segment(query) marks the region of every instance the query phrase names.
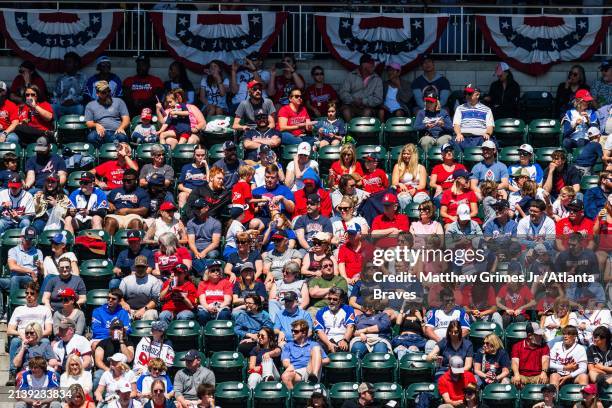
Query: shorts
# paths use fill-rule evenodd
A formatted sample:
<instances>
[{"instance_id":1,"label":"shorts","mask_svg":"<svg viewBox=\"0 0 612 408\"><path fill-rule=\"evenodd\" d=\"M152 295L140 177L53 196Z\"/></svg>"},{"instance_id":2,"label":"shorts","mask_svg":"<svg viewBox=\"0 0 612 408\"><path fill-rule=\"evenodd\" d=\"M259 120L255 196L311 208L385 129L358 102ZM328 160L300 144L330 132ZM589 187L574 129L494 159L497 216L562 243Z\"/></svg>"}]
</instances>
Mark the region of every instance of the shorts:
<instances>
[{"instance_id":1,"label":"shorts","mask_svg":"<svg viewBox=\"0 0 612 408\"><path fill-rule=\"evenodd\" d=\"M524 384L536 384L540 381L540 377L539 375L533 376L528 376L520 375L521 382Z\"/></svg>"},{"instance_id":2,"label":"shorts","mask_svg":"<svg viewBox=\"0 0 612 408\"><path fill-rule=\"evenodd\" d=\"M189 124L185 123L178 123L169 127L169 130L173 130L177 136L182 137L183 134L187 134L190 135L191 133L191 128Z\"/></svg>"},{"instance_id":3,"label":"shorts","mask_svg":"<svg viewBox=\"0 0 612 408\"><path fill-rule=\"evenodd\" d=\"M315 374L319 380L321 377L321 373L309 373L307 367L302 367L304 368L295 369L295 372L300 375L301 379L301 381L305 381L304 382L308 380L308 376L312 374Z\"/></svg>"},{"instance_id":4,"label":"shorts","mask_svg":"<svg viewBox=\"0 0 612 408\"><path fill-rule=\"evenodd\" d=\"M143 221L142 217L136 214L121 215L111 214L110 214L105 217L114 219L118 222L119 226L120 229L124 229L128 228L128 224L133 220L138 220L142 222L144 222Z\"/></svg>"}]
</instances>

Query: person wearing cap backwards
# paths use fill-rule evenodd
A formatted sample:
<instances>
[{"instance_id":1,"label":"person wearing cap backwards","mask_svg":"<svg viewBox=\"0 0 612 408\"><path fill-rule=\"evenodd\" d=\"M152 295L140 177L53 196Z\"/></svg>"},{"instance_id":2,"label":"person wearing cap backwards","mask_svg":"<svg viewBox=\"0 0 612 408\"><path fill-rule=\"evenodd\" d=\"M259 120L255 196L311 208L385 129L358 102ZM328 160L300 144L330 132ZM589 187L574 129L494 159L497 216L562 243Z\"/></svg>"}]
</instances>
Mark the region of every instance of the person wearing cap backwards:
<instances>
[{"instance_id":1,"label":"person wearing cap backwards","mask_svg":"<svg viewBox=\"0 0 612 408\"><path fill-rule=\"evenodd\" d=\"M453 355L449 361L450 369L441 376L438 381L438 390L443 402L438 408L451 408L463 406L464 396L464 389L471 384L477 384L477 381L474 375L469 371L465 371L463 359L457 355Z\"/></svg>"},{"instance_id":2,"label":"person wearing cap backwards","mask_svg":"<svg viewBox=\"0 0 612 408\"><path fill-rule=\"evenodd\" d=\"M385 238L387 237L396 238L399 233L409 231L410 221L406 215L398 213L399 204L397 196L391 193L387 193L382 197L383 213L378 215L373 219L371 232L374 238ZM384 239L382 240L378 240L377 245L379 246L392 245L395 241L393 238L392 240Z\"/></svg>"},{"instance_id":3,"label":"person wearing cap backwards","mask_svg":"<svg viewBox=\"0 0 612 408\"><path fill-rule=\"evenodd\" d=\"M8 184L8 188L0 191L0 211L1 216L0 221L0 234L8 229L17 228L24 228L29 226L35 214L34 200L32 194L23 189L22 179L19 173L14 173L9 179Z\"/></svg>"},{"instance_id":4,"label":"person wearing cap backwards","mask_svg":"<svg viewBox=\"0 0 612 408\"><path fill-rule=\"evenodd\" d=\"M8 88L6 83L0 80L0 142L19 143L19 138L15 132L14 134L15 129L19 123L18 112L18 107L14 102L7 98Z\"/></svg>"},{"instance_id":5,"label":"person wearing cap backwards","mask_svg":"<svg viewBox=\"0 0 612 408\"><path fill-rule=\"evenodd\" d=\"M467 102L457 107L453 119L453 123L455 134L454 145L461 150L468 147L481 146L484 141L493 140L494 119L491 109L484 105L479 100L481 94L480 89L469 83L464 89L464 94Z\"/></svg>"},{"instance_id":6,"label":"person wearing cap backwards","mask_svg":"<svg viewBox=\"0 0 612 408\"><path fill-rule=\"evenodd\" d=\"M148 272L151 268L149 265L149 260L146 256L140 255L135 258L133 267L134 273L124 277L120 282L119 288L124 295L121 303L123 308L127 311L134 320L157 320L158 314L156 309L162 284L158 278Z\"/></svg>"},{"instance_id":7,"label":"person wearing cap backwards","mask_svg":"<svg viewBox=\"0 0 612 408\"><path fill-rule=\"evenodd\" d=\"M111 72L111 61L109 57L104 54L96 59L96 67L97 73L88 78L84 89L85 95L85 99L91 100L95 100L97 95L96 85L99 81L103 81L107 82L111 96L115 97L119 97L123 96L122 80L117 75Z\"/></svg>"},{"instance_id":8,"label":"person wearing cap backwards","mask_svg":"<svg viewBox=\"0 0 612 408\"><path fill-rule=\"evenodd\" d=\"M145 188L149 185L149 180L153 174L160 174L165 177L164 187L169 187L174 181L174 171L172 167L166 163L166 156L165 158L166 151L162 145L158 144L154 144L150 149L152 162L144 165L140 171L139 182L140 187Z\"/></svg>"},{"instance_id":9,"label":"person wearing cap backwards","mask_svg":"<svg viewBox=\"0 0 612 408\"><path fill-rule=\"evenodd\" d=\"M124 101L118 97L112 97L110 85L107 81L101 80L95 84L96 94L96 98L87 104L85 110L85 119L87 127L91 130L87 137L87 141L93 144L97 147L104 143L127 142L128 138L126 131L130 124L130 116L126 105Z\"/></svg>"},{"instance_id":10,"label":"person wearing cap backwards","mask_svg":"<svg viewBox=\"0 0 612 408\"><path fill-rule=\"evenodd\" d=\"M550 350L550 368L555 371L550 376L550 383L559 388L564 385L573 383L585 385L589 382L587 371L587 354L584 346L577 341L578 330L575 326L569 325L564 327L562 331L563 341L555 343Z\"/></svg>"},{"instance_id":11,"label":"person wearing cap backwards","mask_svg":"<svg viewBox=\"0 0 612 408\"><path fill-rule=\"evenodd\" d=\"M163 95L163 83L161 79L155 76L149 74L150 66L150 61L148 56L142 55L135 57L136 67L136 75L126 78L123 82L123 90L125 94L124 98L127 102L130 115L134 116L144 108L154 109L157 97Z\"/></svg>"},{"instance_id":12,"label":"person wearing cap backwards","mask_svg":"<svg viewBox=\"0 0 612 408\"><path fill-rule=\"evenodd\" d=\"M573 108L567 110L561 121L563 136L563 147L570 152L573 148L585 146L589 141L587 134L588 129L593 126L599 128L599 119L596 111L593 107L593 98L588 90L582 89L577 91L572 102Z\"/></svg>"},{"instance_id":13,"label":"person wearing cap backwards","mask_svg":"<svg viewBox=\"0 0 612 408\"><path fill-rule=\"evenodd\" d=\"M51 153L51 147L46 137L38 137L34 150L36 154L28 159L25 165L26 179L24 183L24 188L28 190L33 189L36 191L42 189L47 178L52 175L59 179L59 185L63 186L66 182L67 175L65 162L57 153Z\"/></svg>"},{"instance_id":14,"label":"person wearing cap backwards","mask_svg":"<svg viewBox=\"0 0 612 408\"><path fill-rule=\"evenodd\" d=\"M182 359L185 363L185 368L180 369L175 375L174 380L174 389L177 408L193 408L198 405L199 400L197 396L197 389L200 384L208 384L215 385L215 374L210 370L202 365L202 355L195 349L191 349L184 355Z\"/></svg>"},{"instance_id":15,"label":"person wearing cap backwards","mask_svg":"<svg viewBox=\"0 0 612 408\"><path fill-rule=\"evenodd\" d=\"M347 75L344 80L339 91L339 95L341 100L344 104L341 109L344 120L348 123L355 116L375 117L378 107L384 102L383 97L383 82L379 75L375 73L376 61L368 54L362 54L359 61L359 67Z\"/></svg>"},{"instance_id":16,"label":"person wearing cap backwards","mask_svg":"<svg viewBox=\"0 0 612 408\"><path fill-rule=\"evenodd\" d=\"M375 389L372 383L364 382L357 386L358 398L345 400L340 408L363 408L367 407L372 408L380 407L382 405L375 401L374 396Z\"/></svg>"},{"instance_id":17,"label":"person wearing cap backwards","mask_svg":"<svg viewBox=\"0 0 612 408\"><path fill-rule=\"evenodd\" d=\"M128 336L122 322L115 318L111 323L109 329L109 337L98 342L94 350L94 361L96 369L93 376L93 388L97 389L100 379L104 373L110 369L109 362L112 356L118 353L124 356L126 363L131 364L134 359L134 344Z\"/></svg>"},{"instance_id":18,"label":"person wearing cap backwards","mask_svg":"<svg viewBox=\"0 0 612 408\"><path fill-rule=\"evenodd\" d=\"M265 90L270 79L270 72L266 70L262 69L263 65L263 58L259 52L251 52L244 60L244 65L238 61L234 61L231 67L230 76L230 86L229 90L232 95L230 110L231 115L235 112L241 102L245 101L249 95L251 88L249 85L252 83L258 83L264 90L260 96L267 97Z\"/></svg>"},{"instance_id":19,"label":"person wearing cap backwards","mask_svg":"<svg viewBox=\"0 0 612 408\"><path fill-rule=\"evenodd\" d=\"M78 71L81 67L81 57L76 53L71 51L64 54L63 61L63 70L64 74L60 76L56 79L55 86L53 90L53 110L57 118L68 114L82 115L84 111L84 107L83 103L85 84L87 79L82 71Z\"/></svg>"},{"instance_id":20,"label":"person wearing cap backwards","mask_svg":"<svg viewBox=\"0 0 612 408\"><path fill-rule=\"evenodd\" d=\"M111 214L107 214L104 220L104 230L108 232L111 236L120 228L142 229L143 225L143 219L149 212L151 201L148 193L137 185L137 179L138 175L136 171L132 169L127 169L123 176L123 187L114 189L108 194L109 210Z\"/></svg>"},{"instance_id":21,"label":"person wearing cap backwards","mask_svg":"<svg viewBox=\"0 0 612 408\"><path fill-rule=\"evenodd\" d=\"M452 122L448 113L444 107L444 110L438 98L438 94L432 89L427 89L424 95L425 109L420 109L416 116L414 128L419 131L422 135L418 142L420 146L425 152L429 152L430 148L434 146L443 146L452 141L453 127Z\"/></svg>"},{"instance_id":22,"label":"person wearing cap backwards","mask_svg":"<svg viewBox=\"0 0 612 408\"><path fill-rule=\"evenodd\" d=\"M408 104L412 97L411 91L409 85L404 83L401 79L401 64L394 62L386 64L385 70L387 74L387 79L383 85L383 104L378 113L379 119L383 122L388 118L392 116L397 117L404 117L408 116L409 112Z\"/></svg>"},{"instance_id":23,"label":"person wearing cap backwards","mask_svg":"<svg viewBox=\"0 0 612 408\"><path fill-rule=\"evenodd\" d=\"M574 199L568 204L569 216L556 222L556 246L558 251L564 251L568 249L567 244L567 237L575 233L579 233L583 237L581 247L593 250L595 249L595 243L593 239L594 221L585 217L583 201L579 199Z\"/></svg>"},{"instance_id":24,"label":"person wearing cap backwards","mask_svg":"<svg viewBox=\"0 0 612 408\"><path fill-rule=\"evenodd\" d=\"M314 235L319 232L325 232L331 234L333 230L331 222L329 218L321 215L321 197L317 194L310 194L307 198L307 213L296 218L294 224L294 230L296 234L298 242L302 248L308 252L312 252L312 240Z\"/></svg>"},{"instance_id":25,"label":"person wearing cap backwards","mask_svg":"<svg viewBox=\"0 0 612 408\"><path fill-rule=\"evenodd\" d=\"M277 149L281 144L281 134L275 129L269 127L269 121L268 114L265 110L260 108L254 112L256 127L247 129L242 136L242 142L244 149L244 159L256 162L260 146L267 146L271 149Z\"/></svg>"},{"instance_id":26,"label":"person wearing cap backwards","mask_svg":"<svg viewBox=\"0 0 612 408\"><path fill-rule=\"evenodd\" d=\"M16 103L22 102L20 93L22 89L30 84L37 86L41 91L41 100L46 100L47 98L46 92L48 88L42 76L36 71L36 67L34 63L30 61L23 61L19 66L18 75L11 81L10 94L11 100Z\"/></svg>"},{"instance_id":27,"label":"person wearing cap backwards","mask_svg":"<svg viewBox=\"0 0 612 408\"><path fill-rule=\"evenodd\" d=\"M422 56L421 66L423 73L412 82L411 87L416 105L413 112L418 115L418 111L425 108L424 96L427 91L434 92L439 96L440 105L443 107L447 105L447 102L451 92L450 82L441 74L436 72L435 63L432 56L428 54Z\"/></svg>"},{"instance_id":28,"label":"person wearing cap backwards","mask_svg":"<svg viewBox=\"0 0 612 408\"><path fill-rule=\"evenodd\" d=\"M514 174L521 169L526 169L529 178L537 183L538 187L542 187L544 171L538 163L533 163L534 148L529 144L521 144L518 149L519 161L516 163L508 166L508 172L510 176L509 186L508 189L512 192L519 191L520 187L514 177Z\"/></svg>"},{"instance_id":29,"label":"person wearing cap backwards","mask_svg":"<svg viewBox=\"0 0 612 408\"><path fill-rule=\"evenodd\" d=\"M249 97L241 101L233 102L234 104L238 103L238 107L236 108L234 120L232 127L234 130L246 132L256 122L255 113L259 110L263 110L268 118L268 127L272 129L275 128L275 116L276 110L273 101L263 96L263 86L261 82L257 80L250 80L247 85Z\"/></svg>"},{"instance_id":30,"label":"person wearing cap backwards","mask_svg":"<svg viewBox=\"0 0 612 408\"><path fill-rule=\"evenodd\" d=\"M494 142L490 140L487 140L482 143L482 152L483 160L475 165L472 169L471 182L471 188L480 199L482 196L479 186L480 183L487 180L493 181L497 183L497 188L502 197L506 197L509 186L509 175L507 166L503 163L497 160L497 147Z\"/></svg>"},{"instance_id":31,"label":"person wearing cap backwards","mask_svg":"<svg viewBox=\"0 0 612 408\"><path fill-rule=\"evenodd\" d=\"M520 388L527 384L548 384L549 357L550 349L543 340L544 335L544 331L538 323L528 322L526 325L526 338L515 343L512 347L511 354L512 384Z\"/></svg>"},{"instance_id":32,"label":"person wearing cap backwards","mask_svg":"<svg viewBox=\"0 0 612 408\"><path fill-rule=\"evenodd\" d=\"M519 117L519 99L521 94L520 89L520 85L514 80L513 75L508 64L503 61L497 64L494 74L497 78L490 86L488 94L484 99L485 103L493 109L493 114L496 119L509 118L515 118Z\"/></svg>"},{"instance_id":33,"label":"person wearing cap backwards","mask_svg":"<svg viewBox=\"0 0 612 408\"><path fill-rule=\"evenodd\" d=\"M243 160L238 158L236 144L232 141L225 141L223 144L223 149L224 157L215 162L212 167L218 167L224 171L224 185L226 189L231 189L237 182L239 178L238 173L239 167L246 164Z\"/></svg>"}]
</instances>

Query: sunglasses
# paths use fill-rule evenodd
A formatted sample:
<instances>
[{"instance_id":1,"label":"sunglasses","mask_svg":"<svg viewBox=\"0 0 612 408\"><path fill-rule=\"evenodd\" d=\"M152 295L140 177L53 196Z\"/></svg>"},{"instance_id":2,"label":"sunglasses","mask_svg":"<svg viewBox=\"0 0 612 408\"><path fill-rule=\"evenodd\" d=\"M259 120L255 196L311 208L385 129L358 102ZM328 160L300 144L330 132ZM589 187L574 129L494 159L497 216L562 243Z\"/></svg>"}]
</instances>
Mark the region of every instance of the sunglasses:
<instances>
[{"instance_id":1,"label":"sunglasses","mask_svg":"<svg viewBox=\"0 0 612 408\"><path fill-rule=\"evenodd\" d=\"M136 181L136 179L131 179L133 178L125 179L124 177L123 182L124 183L135 183Z\"/></svg>"},{"instance_id":2,"label":"sunglasses","mask_svg":"<svg viewBox=\"0 0 612 408\"><path fill-rule=\"evenodd\" d=\"M312 76L321 76L325 74L322 72L316 72L312 74L314 75Z\"/></svg>"},{"instance_id":3,"label":"sunglasses","mask_svg":"<svg viewBox=\"0 0 612 408\"><path fill-rule=\"evenodd\" d=\"M36 296L36 293L34 292L25 292L25 295L28 296Z\"/></svg>"},{"instance_id":4,"label":"sunglasses","mask_svg":"<svg viewBox=\"0 0 612 408\"><path fill-rule=\"evenodd\" d=\"M157 394L161 394L165 391L161 389L156 389L151 391L153 392L151 393Z\"/></svg>"},{"instance_id":5,"label":"sunglasses","mask_svg":"<svg viewBox=\"0 0 612 408\"><path fill-rule=\"evenodd\" d=\"M107 300L108 299L109 300L116 301L119 299L117 298L112 296L108 296Z\"/></svg>"},{"instance_id":6,"label":"sunglasses","mask_svg":"<svg viewBox=\"0 0 612 408\"><path fill-rule=\"evenodd\" d=\"M325 268L332 268L333 266L333 264L324 264L320 267Z\"/></svg>"},{"instance_id":7,"label":"sunglasses","mask_svg":"<svg viewBox=\"0 0 612 408\"><path fill-rule=\"evenodd\" d=\"M315 245L321 245L325 243L325 241L323 241L314 239L312 241L314 246Z\"/></svg>"},{"instance_id":8,"label":"sunglasses","mask_svg":"<svg viewBox=\"0 0 612 408\"><path fill-rule=\"evenodd\" d=\"M35 93L26 93L25 95L26 97L30 96L34 96L34 97L38 95Z\"/></svg>"},{"instance_id":9,"label":"sunglasses","mask_svg":"<svg viewBox=\"0 0 612 408\"><path fill-rule=\"evenodd\" d=\"M276 238L272 239L272 242L277 243L279 243L283 241L285 239L281 238Z\"/></svg>"},{"instance_id":10,"label":"sunglasses","mask_svg":"<svg viewBox=\"0 0 612 408\"><path fill-rule=\"evenodd\" d=\"M37 334L34 332L29 331L24 333L26 334L24 335L29 336L34 336Z\"/></svg>"},{"instance_id":11,"label":"sunglasses","mask_svg":"<svg viewBox=\"0 0 612 408\"><path fill-rule=\"evenodd\" d=\"M297 333L306 332L306 331L299 329L292 329L291 332L293 333Z\"/></svg>"},{"instance_id":12,"label":"sunglasses","mask_svg":"<svg viewBox=\"0 0 612 408\"><path fill-rule=\"evenodd\" d=\"M247 244L250 242L247 240L237 240L236 242L239 244Z\"/></svg>"},{"instance_id":13,"label":"sunglasses","mask_svg":"<svg viewBox=\"0 0 612 408\"><path fill-rule=\"evenodd\" d=\"M292 95L291 98L300 99L302 99L302 95Z\"/></svg>"},{"instance_id":14,"label":"sunglasses","mask_svg":"<svg viewBox=\"0 0 612 408\"><path fill-rule=\"evenodd\" d=\"M214 269L209 269L209 273L221 273L221 269L219 268L212 268Z\"/></svg>"},{"instance_id":15,"label":"sunglasses","mask_svg":"<svg viewBox=\"0 0 612 408\"><path fill-rule=\"evenodd\" d=\"M419 208L417 209L421 212L429 212L429 208Z\"/></svg>"}]
</instances>

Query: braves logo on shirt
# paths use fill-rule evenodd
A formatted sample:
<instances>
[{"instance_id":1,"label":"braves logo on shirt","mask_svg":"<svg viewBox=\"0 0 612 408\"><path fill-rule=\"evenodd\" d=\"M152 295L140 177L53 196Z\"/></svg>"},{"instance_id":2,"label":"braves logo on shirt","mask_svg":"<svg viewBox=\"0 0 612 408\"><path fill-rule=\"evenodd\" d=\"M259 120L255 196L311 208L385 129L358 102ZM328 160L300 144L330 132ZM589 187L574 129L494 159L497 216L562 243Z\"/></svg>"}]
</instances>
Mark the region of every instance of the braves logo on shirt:
<instances>
[{"instance_id":1,"label":"braves logo on shirt","mask_svg":"<svg viewBox=\"0 0 612 408\"><path fill-rule=\"evenodd\" d=\"M484 180L490 180L494 181L495 180L495 176L494 172L490 169L489 169L485 172L484 176Z\"/></svg>"},{"instance_id":2,"label":"braves logo on shirt","mask_svg":"<svg viewBox=\"0 0 612 408\"><path fill-rule=\"evenodd\" d=\"M134 194L122 194L118 193L115 197L115 201L122 201L126 203L131 203L136 204L138 201L138 196Z\"/></svg>"}]
</instances>

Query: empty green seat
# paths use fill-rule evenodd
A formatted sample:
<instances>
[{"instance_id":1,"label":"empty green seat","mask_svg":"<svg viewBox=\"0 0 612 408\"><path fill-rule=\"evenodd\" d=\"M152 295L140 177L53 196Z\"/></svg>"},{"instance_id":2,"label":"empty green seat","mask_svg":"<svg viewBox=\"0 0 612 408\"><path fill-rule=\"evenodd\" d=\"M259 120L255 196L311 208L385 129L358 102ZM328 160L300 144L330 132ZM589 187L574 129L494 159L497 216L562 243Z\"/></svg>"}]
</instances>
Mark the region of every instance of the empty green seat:
<instances>
[{"instance_id":1,"label":"empty green seat","mask_svg":"<svg viewBox=\"0 0 612 408\"><path fill-rule=\"evenodd\" d=\"M289 392L284 384L280 382L259 382L253 392L253 408L266 407L284 407L288 405L289 399Z\"/></svg>"},{"instance_id":2,"label":"empty green seat","mask_svg":"<svg viewBox=\"0 0 612 408\"><path fill-rule=\"evenodd\" d=\"M436 386L434 383L426 382L419 382L410 384L405 390L404 393L404 406L409 407L414 407L416 399L418 395L424 392L430 393L434 396L430 403L430 407L437 407L440 397Z\"/></svg>"},{"instance_id":3,"label":"empty green seat","mask_svg":"<svg viewBox=\"0 0 612 408\"><path fill-rule=\"evenodd\" d=\"M96 149L94 145L90 143L86 142L78 141L80 142L75 142L69 143L64 145L64 147L68 148L74 153L78 153L83 155L87 155L93 158L97 157L96 156Z\"/></svg>"},{"instance_id":4,"label":"empty green seat","mask_svg":"<svg viewBox=\"0 0 612 408\"><path fill-rule=\"evenodd\" d=\"M173 366L168 369L168 374L170 378L174 378L175 374L180 370L186 367L186 362L182 359L188 351L181 351L175 353L174 361ZM208 360L204 354L204 353L200 352L201 366L206 367L208 366Z\"/></svg>"},{"instance_id":5,"label":"empty green seat","mask_svg":"<svg viewBox=\"0 0 612 408\"><path fill-rule=\"evenodd\" d=\"M482 345L486 336L492 333L496 334L503 342L503 329L494 322L476 321L470 324L470 339L473 345L474 351L483 346Z\"/></svg>"},{"instance_id":6,"label":"empty green seat","mask_svg":"<svg viewBox=\"0 0 612 408\"><path fill-rule=\"evenodd\" d=\"M305 382L299 382L301 383L296 383L294 387L291 392L292 408L306 408L308 400L313 393L316 392L322 393L323 395L327 395L327 392L324 386L320 383L316 384L312 384Z\"/></svg>"},{"instance_id":7,"label":"empty green seat","mask_svg":"<svg viewBox=\"0 0 612 408\"><path fill-rule=\"evenodd\" d=\"M604 406L605 406L609 407L611 402L612 402L612 385L606 385L603 389L599 390L599 399L603 402Z\"/></svg>"},{"instance_id":8,"label":"empty green seat","mask_svg":"<svg viewBox=\"0 0 612 408\"><path fill-rule=\"evenodd\" d=\"M333 146L332 145L328 145L319 149L317 153L317 158L319 165L319 174L323 177L321 178L326 178L329 173L329 170L333 162L334 162L340 159L340 151L342 147L341 145L337 145Z\"/></svg>"},{"instance_id":9,"label":"empty green seat","mask_svg":"<svg viewBox=\"0 0 612 408\"><path fill-rule=\"evenodd\" d=\"M355 354L348 352L336 352L328 355L330 359L330 363L323 366L323 375L325 384L328 385L343 382L358 382L358 372L359 362Z\"/></svg>"},{"instance_id":10,"label":"empty green seat","mask_svg":"<svg viewBox=\"0 0 612 408\"><path fill-rule=\"evenodd\" d=\"M2 142L4 143L0 143L0 159L4 157L5 154L9 152L13 153L17 156L17 160L18 168L22 168L20 164L22 160L23 151L20 145L16 143Z\"/></svg>"},{"instance_id":11,"label":"empty green seat","mask_svg":"<svg viewBox=\"0 0 612 408\"><path fill-rule=\"evenodd\" d=\"M523 93L519 101L519 105L520 117L524 119L527 123L538 118L548 118L554 116L554 102L553 93L546 91L528 91Z\"/></svg>"},{"instance_id":12,"label":"empty green seat","mask_svg":"<svg viewBox=\"0 0 612 408\"><path fill-rule=\"evenodd\" d=\"M545 169L549 164L552 160L551 154L558 150L563 150L558 147L541 147L534 150L535 157L535 161L541 165Z\"/></svg>"},{"instance_id":13,"label":"empty green seat","mask_svg":"<svg viewBox=\"0 0 612 408\"><path fill-rule=\"evenodd\" d=\"M245 375L246 363L245 359L241 353L234 351L220 351L212 354L210 358L210 369L214 372L216 381L220 382L229 381L245 381Z\"/></svg>"},{"instance_id":14,"label":"empty green seat","mask_svg":"<svg viewBox=\"0 0 612 408\"><path fill-rule=\"evenodd\" d=\"M361 381L372 382L370 383L379 382L394 382L397 366L397 359L393 353L370 352L370 353L365 354L361 361Z\"/></svg>"},{"instance_id":15,"label":"empty green seat","mask_svg":"<svg viewBox=\"0 0 612 408\"><path fill-rule=\"evenodd\" d=\"M425 381L433 381L434 367L433 362L427 361L425 354L417 353L406 353L399 362L399 367L398 378L402 386L405 387L413 383Z\"/></svg>"},{"instance_id":16,"label":"empty green seat","mask_svg":"<svg viewBox=\"0 0 612 408\"><path fill-rule=\"evenodd\" d=\"M580 189L583 193L584 192L590 189L599 185L599 176L597 175L589 175L587 176L583 176L580 183Z\"/></svg>"},{"instance_id":17,"label":"empty green seat","mask_svg":"<svg viewBox=\"0 0 612 408\"><path fill-rule=\"evenodd\" d=\"M488 384L482 392L481 400L489 406L502 407L513 407L517 405L519 395L515 385L494 383L495 384Z\"/></svg>"},{"instance_id":18,"label":"empty green seat","mask_svg":"<svg viewBox=\"0 0 612 408\"><path fill-rule=\"evenodd\" d=\"M176 175L178 176L182 168L185 164L192 163L194 155L194 151L197 145L193 144L178 144L172 151L171 155L172 157L172 165Z\"/></svg>"},{"instance_id":19,"label":"empty green seat","mask_svg":"<svg viewBox=\"0 0 612 408\"><path fill-rule=\"evenodd\" d=\"M528 141L533 147L554 146L561 146L563 134L561 130L560 121L556 119L534 119L529 123L528 132Z\"/></svg>"},{"instance_id":20,"label":"empty green seat","mask_svg":"<svg viewBox=\"0 0 612 408\"><path fill-rule=\"evenodd\" d=\"M250 389L243 382L237 381L228 381L219 383L216 378L215 397L215 405L225 408L244 408L248 407L251 401Z\"/></svg>"},{"instance_id":21,"label":"empty green seat","mask_svg":"<svg viewBox=\"0 0 612 408\"><path fill-rule=\"evenodd\" d=\"M371 117L358 117L352 119L349 123L347 129L347 134L355 140L357 145L363 145L368 144L379 145L381 144L382 126L379 119Z\"/></svg>"},{"instance_id":22,"label":"empty green seat","mask_svg":"<svg viewBox=\"0 0 612 408\"><path fill-rule=\"evenodd\" d=\"M510 165L519 162L519 151L518 153L519 146L506 146L501 149L498 156L498 160L509 166Z\"/></svg>"},{"instance_id":23,"label":"empty green seat","mask_svg":"<svg viewBox=\"0 0 612 408\"><path fill-rule=\"evenodd\" d=\"M112 262L106 259L91 259L82 262L80 266L80 274L88 290L93 289L108 289L110 280L114 277Z\"/></svg>"},{"instance_id":24,"label":"empty green seat","mask_svg":"<svg viewBox=\"0 0 612 408\"><path fill-rule=\"evenodd\" d=\"M379 382L373 384L375 389L374 394L374 398L379 404L384 405L391 401L395 401L397 403L396 407L401 407L403 399L403 392L402 387L395 383L385 382Z\"/></svg>"},{"instance_id":25,"label":"empty green seat","mask_svg":"<svg viewBox=\"0 0 612 408\"><path fill-rule=\"evenodd\" d=\"M520 392L520 399L522 408L531 408L534 404L538 402L543 401L543 396L542 389L544 386L544 384L525 384Z\"/></svg>"},{"instance_id":26,"label":"empty green seat","mask_svg":"<svg viewBox=\"0 0 612 408\"><path fill-rule=\"evenodd\" d=\"M527 322L518 322L516 323L512 323L505 328L505 336L506 348L510 354L513 344L521 340L526 338L526 326Z\"/></svg>"},{"instance_id":27,"label":"empty green seat","mask_svg":"<svg viewBox=\"0 0 612 408\"><path fill-rule=\"evenodd\" d=\"M383 146L377 145L361 145L356 148L357 158L359 160L363 160L364 157L369 154L374 154L378 157L379 163L385 164L386 159L387 155L387 151Z\"/></svg>"},{"instance_id":28,"label":"empty green seat","mask_svg":"<svg viewBox=\"0 0 612 408\"><path fill-rule=\"evenodd\" d=\"M106 143L99 146L98 151L98 162L100 163L111 160L115 160L117 157L117 146L113 143Z\"/></svg>"},{"instance_id":29,"label":"empty green seat","mask_svg":"<svg viewBox=\"0 0 612 408\"><path fill-rule=\"evenodd\" d=\"M140 340L144 337L149 337L152 335L151 328L151 324L154 322L150 320L133 320L131 324L131 330L129 336L130 340L136 345L138 344Z\"/></svg>"},{"instance_id":30,"label":"empty green seat","mask_svg":"<svg viewBox=\"0 0 612 408\"><path fill-rule=\"evenodd\" d=\"M411 202L405 208L401 210L401 214L402 213L408 216L411 221L416 221L420 219L420 213L418 209L420 205L419 203Z\"/></svg>"},{"instance_id":31,"label":"empty green seat","mask_svg":"<svg viewBox=\"0 0 612 408\"><path fill-rule=\"evenodd\" d=\"M359 398L358 387L359 383L353 382L341 382L333 385L330 390L329 394L329 398L332 408L340 408L344 402L344 401Z\"/></svg>"},{"instance_id":32,"label":"empty green seat","mask_svg":"<svg viewBox=\"0 0 612 408\"><path fill-rule=\"evenodd\" d=\"M7 319L9 322L12 314L16 307L26 305L26 300L25 289L20 288L10 294L8 298Z\"/></svg>"},{"instance_id":33,"label":"empty green seat","mask_svg":"<svg viewBox=\"0 0 612 408\"><path fill-rule=\"evenodd\" d=\"M465 164L468 169L470 169L476 164L483 160L482 149L479 145L475 147L470 147L463 149L463 152L461 156L461 160L463 164Z\"/></svg>"},{"instance_id":34,"label":"empty green seat","mask_svg":"<svg viewBox=\"0 0 612 408\"><path fill-rule=\"evenodd\" d=\"M91 321L91 316L94 309L100 306L107 304L108 300L109 290L107 289L97 289L89 290L89 287L86 297L85 310L85 314L87 321Z\"/></svg>"},{"instance_id":35,"label":"empty green seat","mask_svg":"<svg viewBox=\"0 0 612 408\"><path fill-rule=\"evenodd\" d=\"M558 394L558 400L561 406L566 407L572 407L576 403L583 399L581 391L584 386L579 384L566 384L561 387Z\"/></svg>"},{"instance_id":36,"label":"empty green seat","mask_svg":"<svg viewBox=\"0 0 612 408\"><path fill-rule=\"evenodd\" d=\"M384 129L384 135L385 145L389 147L403 145L409 143L415 143L418 141L417 132L414 126L414 118L404 117L392 117L385 122Z\"/></svg>"},{"instance_id":37,"label":"empty green seat","mask_svg":"<svg viewBox=\"0 0 612 408\"><path fill-rule=\"evenodd\" d=\"M200 349L201 345L201 326L197 321L191 320L173 320L170 324L166 333L167 338L171 340L175 351L187 351L191 349Z\"/></svg>"},{"instance_id":38,"label":"empty green seat","mask_svg":"<svg viewBox=\"0 0 612 408\"><path fill-rule=\"evenodd\" d=\"M499 119L495 121L494 135L498 142L502 146L508 146L514 144L521 144L526 136L526 126L523 120L515 118L505 118L503 119Z\"/></svg>"},{"instance_id":39,"label":"empty green seat","mask_svg":"<svg viewBox=\"0 0 612 408\"><path fill-rule=\"evenodd\" d=\"M211 163L220 159L224 158L224 154L223 145L222 143L218 144L215 144L209 147L208 150L208 156L211 161Z\"/></svg>"},{"instance_id":40,"label":"empty green seat","mask_svg":"<svg viewBox=\"0 0 612 408\"><path fill-rule=\"evenodd\" d=\"M206 348L207 355L220 351L233 351L236 346L236 338L234 330L234 323L230 320L212 320L207 323L204 329L204 341Z\"/></svg>"}]
</instances>

